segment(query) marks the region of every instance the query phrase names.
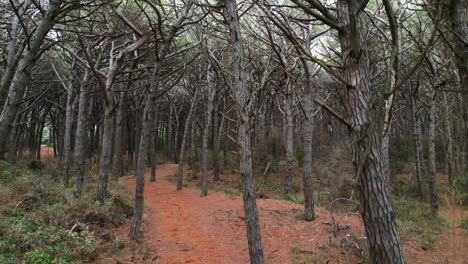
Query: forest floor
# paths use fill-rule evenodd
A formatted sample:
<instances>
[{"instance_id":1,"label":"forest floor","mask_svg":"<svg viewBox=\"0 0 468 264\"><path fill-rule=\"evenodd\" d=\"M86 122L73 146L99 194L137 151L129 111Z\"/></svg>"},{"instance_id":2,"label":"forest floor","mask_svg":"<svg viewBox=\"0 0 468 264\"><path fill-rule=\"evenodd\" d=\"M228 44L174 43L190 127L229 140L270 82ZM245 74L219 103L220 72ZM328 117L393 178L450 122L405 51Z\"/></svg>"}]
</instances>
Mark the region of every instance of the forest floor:
<instances>
[{"instance_id":1,"label":"forest floor","mask_svg":"<svg viewBox=\"0 0 468 264\"><path fill-rule=\"evenodd\" d=\"M175 186L169 179L176 173L177 164L165 164L158 166L156 183L146 181L145 186L145 209L140 243L129 243L124 251L117 255L100 257L99 263L248 263L248 249L246 239L242 201L239 195L212 191L204 198L199 197L199 190L195 188L186 188L177 192ZM361 217L355 214L334 213L322 208L316 208L317 219L312 222L302 221L302 206L296 203L274 199L257 199L264 252L266 263L363 263L365 254L362 249L367 247ZM468 263L468 232L458 227L460 219L467 214L462 208L443 208L440 214L452 224L442 232L434 247L427 249L415 242L404 241L403 248L408 263ZM132 175L120 179L119 183L128 187L129 191L135 190L135 179ZM119 237L126 238L128 230L128 224L118 229Z\"/></svg>"}]
</instances>

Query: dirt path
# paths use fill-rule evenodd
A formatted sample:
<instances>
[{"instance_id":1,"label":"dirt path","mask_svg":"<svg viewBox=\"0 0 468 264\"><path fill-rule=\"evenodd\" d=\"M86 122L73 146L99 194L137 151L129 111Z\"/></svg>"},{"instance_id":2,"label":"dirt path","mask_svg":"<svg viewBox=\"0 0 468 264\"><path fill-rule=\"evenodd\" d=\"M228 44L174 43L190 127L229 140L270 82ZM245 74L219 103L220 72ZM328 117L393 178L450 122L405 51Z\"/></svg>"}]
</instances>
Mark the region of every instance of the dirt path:
<instances>
[{"instance_id":1,"label":"dirt path","mask_svg":"<svg viewBox=\"0 0 468 264\"><path fill-rule=\"evenodd\" d=\"M132 254L112 257L112 261L106 260L99 263L207 263L248 263L249 259L246 238L242 202L240 197L218 192L209 192L208 197L200 198L198 189L186 188L181 191L176 191L175 185L165 178L176 174L177 164L165 164L158 167L156 183L145 182L145 212L143 218L142 234L145 247L151 248L151 252L144 256ZM258 199L260 225L266 263L362 263L361 253L357 246L365 247L364 230L360 217L356 215L335 214L335 219L345 230L341 231L335 236L332 228L330 212L324 209L316 209L317 220L312 222L302 221L302 207L295 203L271 199ZM430 250L423 250L420 245L404 242L404 252L408 263L467 263L468 257L466 232L456 227L442 234L435 248ZM136 179L132 176L120 178L119 183L127 186L130 190L134 190ZM127 237L128 225L120 229L120 237ZM150 179L148 174L146 180Z\"/></svg>"},{"instance_id":2,"label":"dirt path","mask_svg":"<svg viewBox=\"0 0 468 264\"><path fill-rule=\"evenodd\" d=\"M146 210L144 215L143 240L155 250L146 262L154 263L248 263L248 253L244 223L242 202L240 198L217 192L209 192L208 196L203 198L199 197L199 190L186 188L181 191L176 191L175 186L164 178L169 175L174 175L177 164L166 164L158 167L158 178L156 183L145 182L145 202ZM302 260L314 260L323 263L327 260L334 260L330 263L358 263L359 257L343 249L340 245L341 238L352 233L362 233L362 228L359 217L353 215L349 216L338 216L342 225L352 225L350 229L340 232L339 237L334 237L331 226L326 224L331 222L330 214L326 211L317 209L318 220L310 223L299 220L302 215L301 207L297 204L271 199L258 200L260 223L265 256L267 263L290 263L293 259ZM133 190L135 184L134 177L124 177L119 181Z\"/></svg>"}]
</instances>

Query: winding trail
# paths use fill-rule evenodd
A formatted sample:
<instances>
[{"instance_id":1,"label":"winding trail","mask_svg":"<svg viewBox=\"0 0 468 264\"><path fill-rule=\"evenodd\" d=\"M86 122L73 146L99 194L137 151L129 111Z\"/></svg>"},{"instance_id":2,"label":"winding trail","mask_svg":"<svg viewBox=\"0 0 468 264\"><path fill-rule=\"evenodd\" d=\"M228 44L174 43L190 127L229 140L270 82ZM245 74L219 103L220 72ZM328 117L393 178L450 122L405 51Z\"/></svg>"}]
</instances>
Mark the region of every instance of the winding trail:
<instances>
[{"instance_id":1,"label":"winding trail","mask_svg":"<svg viewBox=\"0 0 468 264\"><path fill-rule=\"evenodd\" d=\"M218 192L209 192L208 196L201 198L198 189L186 188L177 192L175 186L165 178L174 175L178 164L165 164L158 167L157 176L157 183L145 182L145 212L143 218L143 242L153 248L152 256L146 260L150 263L248 263L249 261L245 230L242 201L240 197ZM259 199L257 203L259 208L260 225L265 258L268 263L290 263L292 258L297 255L313 253L320 262L333 258L333 263L357 263L359 258L342 250L330 227L327 223L331 222L330 214L326 211L317 208L318 219L313 222L301 221L302 213L300 205L288 202L272 199ZM345 225L350 224L351 228L347 232L362 233L362 228L359 217L351 215L341 217L340 224ZM135 178L131 176L120 178L119 182L134 191ZM150 179L147 174L146 180Z\"/></svg>"},{"instance_id":2,"label":"winding trail","mask_svg":"<svg viewBox=\"0 0 468 264\"><path fill-rule=\"evenodd\" d=\"M142 234L143 245L151 249L143 258L141 253L115 256L97 263L193 263L212 264L249 263L242 199L236 195L210 191L207 197L200 198L200 189L186 188L180 191L167 178L176 174L177 164L162 164L157 168L157 183L148 182L149 174L145 176L145 209L143 217ZM366 241L362 239L364 235L364 228L360 217L354 214L343 214L335 213L334 217L341 227L347 227L335 236L331 225L332 221L330 212L321 208L316 208L317 219L312 222L302 221L302 206L295 203L273 199L257 199L259 212L260 226L266 263L361 263L360 251L355 247L361 238L361 247L366 245ZM405 242L403 246L407 263L467 263L468 256L466 231L455 227L443 233L434 249L424 250L415 243ZM135 176L120 177L119 182L133 192L135 188ZM119 237L127 238L128 224L119 228Z\"/></svg>"}]
</instances>

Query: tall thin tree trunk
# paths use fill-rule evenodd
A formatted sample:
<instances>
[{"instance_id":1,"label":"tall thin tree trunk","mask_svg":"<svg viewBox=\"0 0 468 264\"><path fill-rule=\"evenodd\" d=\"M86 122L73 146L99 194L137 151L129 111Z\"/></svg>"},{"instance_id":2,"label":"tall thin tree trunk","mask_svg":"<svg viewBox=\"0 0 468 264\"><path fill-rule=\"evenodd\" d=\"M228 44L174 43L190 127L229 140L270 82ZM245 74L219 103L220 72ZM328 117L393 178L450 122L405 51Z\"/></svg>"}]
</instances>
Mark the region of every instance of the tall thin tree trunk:
<instances>
[{"instance_id":1,"label":"tall thin tree trunk","mask_svg":"<svg viewBox=\"0 0 468 264\"><path fill-rule=\"evenodd\" d=\"M190 124L194 121L192 119L194 110L196 105L198 94L198 90L197 88L194 92L187 117L185 121L184 128L181 145L179 153L178 165L177 176L177 190L181 190L183 186L183 173L185 158L185 153L186 143Z\"/></svg>"},{"instance_id":2,"label":"tall thin tree trunk","mask_svg":"<svg viewBox=\"0 0 468 264\"><path fill-rule=\"evenodd\" d=\"M451 117L449 113L449 107L447 99L447 93L443 91L443 104L444 124L446 140L447 145L446 146L446 161L448 180L450 185L452 185L454 181L453 168L454 168L453 155L453 147L452 126Z\"/></svg>"},{"instance_id":3,"label":"tall thin tree trunk","mask_svg":"<svg viewBox=\"0 0 468 264\"><path fill-rule=\"evenodd\" d=\"M158 54L159 61L155 62L150 82L151 84L149 94L144 100L144 104L141 137L139 142L138 157L136 176L135 207L134 212L134 216L129 233L129 238L134 240L138 237L144 205L144 182L147 160L146 162L148 147L148 141L150 138L150 131L153 124L152 117L150 113L160 84L161 64L164 60L166 56L172 41L179 28L180 28L193 4L193 0L188 0L184 10L179 15L179 17L175 23L171 28L172 29L166 37L166 40L162 46Z\"/></svg>"},{"instance_id":4,"label":"tall thin tree trunk","mask_svg":"<svg viewBox=\"0 0 468 264\"><path fill-rule=\"evenodd\" d=\"M214 161L213 159L214 165L213 163L214 169L214 175L213 177L214 181L219 181L220 169L220 160L219 162L220 156L220 144L224 126L225 119L224 112L222 115L220 124L218 126L217 130L215 131L216 135L214 147ZM226 103L224 99L223 104L223 111L225 111L226 107ZM214 114L217 115L216 111Z\"/></svg>"},{"instance_id":5,"label":"tall thin tree trunk","mask_svg":"<svg viewBox=\"0 0 468 264\"><path fill-rule=\"evenodd\" d=\"M285 101L285 109L284 109L286 121L285 123L286 127L286 152L287 170L287 174L285 180L285 185L284 190L286 194L292 193L294 170L294 140L293 135L294 137L293 131L294 127L293 120L293 96L290 86L290 81L287 77L286 82L287 89Z\"/></svg>"},{"instance_id":6,"label":"tall thin tree trunk","mask_svg":"<svg viewBox=\"0 0 468 264\"><path fill-rule=\"evenodd\" d=\"M238 124L238 140L239 146L241 178L243 187L243 199L246 229L249 252L250 260L251 264L260 264L264 263L263 249L262 248L260 230L258 222L258 215L256 203L256 195L254 187L254 181L252 165L252 152L250 138L250 124L248 99L249 95L245 82L245 77L243 65L244 61L244 51L237 8L237 0L225 1L226 13L226 19L229 26L231 44L234 50L234 60L232 72L233 78L233 88L238 106L237 110L239 119Z\"/></svg>"},{"instance_id":7,"label":"tall thin tree trunk","mask_svg":"<svg viewBox=\"0 0 468 264\"><path fill-rule=\"evenodd\" d=\"M73 98L73 91L71 85L67 86L69 87L64 87L67 89L66 110L65 124L64 147L64 161L63 182L65 187L69 186L71 159L72 130L73 122L73 108L72 104Z\"/></svg>"},{"instance_id":8,"label":"tall thin tree trunk","mask_svg":"<svg viewBox=\"0 0 468 264\"><path fill-rule=\"evenodd\" d=\"M153 130L151 142L150 146L151 146L150 152L151 160L150 167L151 165L151 171L150 182L155 182L156 180L156 174L157 154L157 150L158 146L157 146L159 134L159 127L158 129L159 121L159 116L158 109L154 106L153 113L153 120L154 118L153 126Z\"/></svg>"},{"instance_id":9,"label":"tall thin tree trunk","mask_svg":"<svg viewBox=\"0 0 468 264\"><path fill-rule=\"evenodd\" d=\"M114 152L112 162L113 162L112 169L112 180L116 180L123 175L122 152L123 144L122 140L123 134L123 107L125 95L124 93L119 93L119 101L117 107L117 112L115 126Z\"/></svg>"},{"instance_id":10,"label":"tall thin tree trunk","mask_svg":"<svg viewBox=\"0 0 468 264\"><path fill-rule=\"evenodd\" d=\"M304 89L304 108L306 117L304 125L303 135L304 147L303 174L304 203L304 220L311 221L315 219L314 202L313 197L312 176L312 156L313 152L312 148L313 132L313 97L312 76L311 69L312 71L311 63L306 61L305 59L302 59L302 63L304 67L306 85Z\"/></svg>"},{"instance_id":11,"label":"tall thin tree trunk","mask_svg":"<svg viewBox=\"0 0 468 264\"><path fill-rule=\"evenodd\" d=\"M207 82L208 102L205 119L205 124L203 132L202 145L202 177L201 192L200 196L203 197L207 195L208 191L208 147L209 133L211 126L212 117L213 111L213 104L216 93L216 83L214 83L214 74L211 62L208 62L207 75Z\"/></svg>"},{"instance_id":12,"label":"tall thin tree trunk","mask_svg":"<svg viewBox=\"0 0 468 264\"><path fill-rule=\"evenodd\" d=\"M411 98L412 117L413 125L413 133L415 144L415 152L416 174L416 186L419 198L422 200L424 196L423 187L423 173L422 168L423 160L422 162L423 157L422 152L422 136L420 120L419 115L418 117L415 95L412 95Z\"/></svg>"},{"instance_id":13,"label":"tall thin tree trunk","mask_svg":"<svg viewBox=\"0 0 468 264\"><path fill-rule=\"evenodd\" d=\"M174 148L173 152L174 162L177 163L178 163L178 155L177 155L179 148L179 141L178 143L179 138L180 122L180 118L179 116L182 109L182 106L176 114L175 115L176 124L174 132Z\"/></svg>"},{"instance_id":14,"label":"tall thin tree trunk","mask_svg":"<svg viewBox=\"0 0 468 264\"><path fill-rule=\"evenodd\" d=\"M430 197L431 211L433 215L437 215L438 207L437 195L436 184L436 164L435 141L435 133L436 111L436 107L435 90L433 87L430 93L430 98L429 121L428 137L429 157L429 173L430 177L429 184L429 193Z\"/></svg>"},{"instance_id":15,"label":"tall thin tree trunk","mask_svg":"<svg viewBox=\"0 0 468 264\"><path fill-rule=\"evenodd\" d=\"M109 174L111 173L112 151L112 135L114 119L113 107L109 101L105 106L105 110L103 122L104 127L102 133L102 142L101 149L100 162L99 181L96 194L96 200L102 205L107 194Z\"/></svg>"},{"instance_id":16,"label":"tall thin tree trunk","mask_svg":"<svg viewBox=\"0 0 468 264\"><path fill-rule=\"evenodd\" d=\"M172 129L173 123L172 125L173 115L173 106L172 102L169 102L169 114L168 127L167 140L168 147L169 153L172 153L173 149L173 136Z\"/></svg>"},{"instance_id":17,"label":"tall thin tree trunk","mask_svg":"<svg viewBox=\"0 0 468 264\"><path fill-rule=\"evenodd\" d=\"M88 99L87 92L87 83L89 79L89 70L85 68L84 76L81 83L79 96L78 117L76 132L75 137L75 147L74 151L75 157L75 196L81 196L83 189L83 185L86 166L85 157L87 150L86 137L87 125L90 125L88 121L87 100Z\"/></svg>"}]
</instances>

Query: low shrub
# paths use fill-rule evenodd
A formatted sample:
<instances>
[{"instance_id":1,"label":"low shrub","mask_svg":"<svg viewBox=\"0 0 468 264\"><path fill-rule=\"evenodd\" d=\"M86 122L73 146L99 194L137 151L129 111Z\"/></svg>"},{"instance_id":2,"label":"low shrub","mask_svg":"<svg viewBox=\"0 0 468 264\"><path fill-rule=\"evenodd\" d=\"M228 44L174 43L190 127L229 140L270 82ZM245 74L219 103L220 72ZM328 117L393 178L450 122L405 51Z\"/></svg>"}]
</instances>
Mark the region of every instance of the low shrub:
<instances>
[{"instance_id":1,"label":"low shrub","mask_svg":"<svg viewBox=\"0 0 468 264\"><path fill-rule=\"evenodd\" d=\"M97 258L98 253L118 247L116 239L110 233L109 229L124 223L133 215L130 196L120 186L111 184L109 188L109 194L104 205L100 206L94 201L95 182L89 178L84 187L83 195L79 198L75 197L72 189L65 188L59 179L57 181L58 173L50 170L47 166L41 171L33 171L26 168L12 166L10 170L15 171L15 175L3 186L7 204L1 209L0 220L0 263L20 263L61 264L79 262L90 262Z\"/></svg>"}]
</instances>

